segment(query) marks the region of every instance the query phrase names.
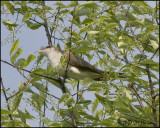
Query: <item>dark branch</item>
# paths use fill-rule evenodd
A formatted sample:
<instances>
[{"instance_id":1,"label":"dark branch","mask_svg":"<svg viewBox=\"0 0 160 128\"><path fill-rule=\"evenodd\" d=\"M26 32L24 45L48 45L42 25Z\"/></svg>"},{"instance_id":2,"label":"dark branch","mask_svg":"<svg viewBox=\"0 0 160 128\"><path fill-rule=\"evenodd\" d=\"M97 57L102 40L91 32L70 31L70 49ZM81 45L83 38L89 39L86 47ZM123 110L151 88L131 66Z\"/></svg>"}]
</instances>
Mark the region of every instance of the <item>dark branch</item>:
<instances>
[{"instance_id":1,"label":"dark branch","mask_svg":"<svg viewBox=\"0 0 160 128\"><path fill-rule=\"evenodd\" d=\"M157 122L157 112L155 98L155 94L153 85L150 72L149 68L149 64L147 64L146 67L146 69L148 76L149 83L151 96L152 102L152 107L153 115L154 123L154 127L158 127Z\"/></svg>"},{"instance_id":2,"label":"dark branch","mask_svg":"<svg viewBox=\"0 0 160 128\"><path fill-rule=\"evenodd\" d=\"M144 57L144 53L143 50L138 43L138 41L133 31L128 19L127 14L124 9L122 2L120 2L121 4L122 11L124 12L127 22L128 25L132 34L134 39L138 46L138 49L143 57Z\"/></svg>"},{"instance_id":3,"label":"dark branch","mask_svg":"<svg viewBox=\"0 0 160 128\"><path fill-rule=\"evenodd\" d=\"M57 79L40 74L36 73L35 73L31 71L25 69L21 69L22 70L26 72L31 73L35 75L40 76L45 78L50 79L59 83L61 82ZM15 68L20 69L12 64L9 63L9 62L2 60L1 59L2 62L7 64Z\"/></svg>"},{"instance_id":4,"label":"dark branch","mask_svg":"<svg viewBox=\"0 0 160 128\"><path fill-rule=\"evenodd\" d=\"M4 85L3 84L2 78L0 78L1 80L2 90L4 94L6 102L7 102L7 107L8 111L10 111L10 107L8 102L8 98L6 94ZM10 113L9 116L10 120L13 120L12 115ZM14 122L13 125L14 127Z\"/></svg>"},{"instance_id":5,"label":"dark branch","mask_svg":"<svg viewBox=\"0 0 160 128\"><path fill-rule=\"evenodd\" d=\"M138 94L136 89L135 88L133 84L132 83L130 87L132 88L136 95L138 101L141 107L141 108L145 108L144 107L141 100L139 99L141 98L139 94Z\"/></svg>"},{"instance_id":6,"label":"dark branch","mask_svg":"<svg viewBox=\"0 0 160 128\"><path fill-rule=\"evenodd\" d=\"M153 54L150 59L152 59L155 55L159 49L159 47L158 47Z\"/></svg>"}]
</instances>

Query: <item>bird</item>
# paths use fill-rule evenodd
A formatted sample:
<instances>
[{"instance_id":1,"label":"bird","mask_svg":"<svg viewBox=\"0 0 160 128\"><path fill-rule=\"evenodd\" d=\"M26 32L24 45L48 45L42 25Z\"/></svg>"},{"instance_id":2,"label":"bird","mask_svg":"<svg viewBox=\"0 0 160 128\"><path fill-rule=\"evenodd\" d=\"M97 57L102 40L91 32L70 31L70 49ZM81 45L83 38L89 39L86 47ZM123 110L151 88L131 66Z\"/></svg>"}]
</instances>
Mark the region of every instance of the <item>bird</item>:
<instances>
[{"instance_id":1,"label":"bird","mask_svg":"<svg viewBox=\"0 0 160 128\"><path fill-rule=\"evenodd\" d=\"M71 53L72 52L67 52L63 51L58 48L54 46L47 46L47 47L40 49L42 50L37 51L37 53L42 54L48 58L53 69L58 69L58 74L65 76L66 74L67 78L71 78L77 80L83 80L87 78L92 79L90 80L100 81L102 80L104 71L100 70L101 69L96 68L91 64L86 61L80 57ZM66 56L66 60L67 64L65 66L61 63L61 57L63 57L62 59L65 59ZM66 71L67 69L67 73Z\"/></svg>"}]
</instances>

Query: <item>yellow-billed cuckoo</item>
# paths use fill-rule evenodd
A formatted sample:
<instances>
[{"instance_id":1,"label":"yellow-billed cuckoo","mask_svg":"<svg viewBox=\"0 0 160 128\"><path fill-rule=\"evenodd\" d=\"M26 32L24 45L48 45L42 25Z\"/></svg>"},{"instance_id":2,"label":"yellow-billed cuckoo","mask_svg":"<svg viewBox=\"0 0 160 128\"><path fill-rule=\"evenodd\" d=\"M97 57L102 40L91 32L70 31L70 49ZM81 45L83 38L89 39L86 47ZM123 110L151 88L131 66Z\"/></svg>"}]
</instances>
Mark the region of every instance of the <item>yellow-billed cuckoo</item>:
<instances>
[{"instance_id":1,"label":"yellow-billed cuckoo","mask_svg":"<svg viewBox=\"0 0 160 128\"><path fill-rule=\"evenodd\" d=\"M58 71L59 74L64 75L65 73L66 68L67 70L67 77L72 78L78 80L82 80L86 78L89 78L95 80L101 80L101 79L103 76L103 71L100 70L96 68L92 65L86 61L81 58L77 56L72 54L73 53L67 54L66 52L62 51L59 49L53 46L48 46L38 51L37 52L37 53L41 53L47 57L48 57L49 60L51 64L54 69L60 66L61 64L60 60L63 55L66 55L66 60L68 64L68 65L67 69L66 66L62 68L59 70Z\"/></svg>"}]
</instances>

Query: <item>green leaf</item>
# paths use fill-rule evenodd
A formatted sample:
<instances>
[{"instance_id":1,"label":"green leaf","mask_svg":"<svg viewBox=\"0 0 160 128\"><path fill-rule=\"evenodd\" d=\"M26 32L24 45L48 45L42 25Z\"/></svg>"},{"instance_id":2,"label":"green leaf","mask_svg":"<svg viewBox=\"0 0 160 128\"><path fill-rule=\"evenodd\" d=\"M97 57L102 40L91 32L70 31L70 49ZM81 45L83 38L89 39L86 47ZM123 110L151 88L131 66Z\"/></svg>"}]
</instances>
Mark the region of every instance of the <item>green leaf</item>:
<instances>
[{"instance_id":1,"label":"green leaf","mask_svg":"<svg viewBox=\"0 0 160 128\"><path fill-rule=\"evenodd\" d=\"M86 40L80 40L74 43L76 43L77 44L82 45L85 46L83 45L88 46L89 44L90 43Z\"/></svg>"},{"instance_id":2,"label":"green leaf","mask_svg":"<svg viewBox=\"0 0 160 128\"><path fill-rule=\"evenodd\" d=\"M26 124L26 120L25 116L22 111L18 109L17 111L21 120L24 124Z\"/></svg>"},{"instance_id":3,"label":"green leaf","mask_svg":"<svg viewBox=\"0 0 160 128\"><path fill-rule=\"evenodd\" d=\"M36 73L43 73L47 70L45 70L41 68L38 68L33 71L31 72Z\"/></svg>"},{"instance_id":4,"label":"green leaf","mask_svg":"<svg viewBox=\"0 0 160 128\"><path fill-rule=\"evenodd\" d=\"M64 6L64 5L61 1L57 1L53 4L59 6Z\"/></svg>"},{"instance_id":5,"label":"green leaf","mask_svg":"<svg viewBox=\"0 0 160 128\"><path fill-rule=\"evenodd\" d=\"M132 100L132 96L130 94L127 90L125 90L125 94L128 99L131 100Z\"/></svg>"},{"instance_id":6,"label":"green leaf","mask_svg":"<svg viewBox=\"0 0 160 128\"><path fill-rule=\"evenodd\" d=\"M43 58L45 56L42 54L41 53L38 57L37 62L38 65Z\"/></svg>"},{"instance_id":7,"label":"green leaf","mask_svg":"<svg viewBox=\"0 0 160 128\"><path fill-rule=\"evenodd\" d=\"M8 114L9 114L11 113L12 112L4 109L1 109L1 115Z\"/></svg>"},{"instance_id":8,"label":"green leaf","mask_svg":"<svg viewBox=\"0 0 160 128\"><path fill-rule=\"evenodd\" d=\"M64 103L64 105L70 105L75 102L72 96L70 96Z\"/></svg>"},{"instance_id":9,"label":"green leaf","mask_svg":"<svg viewBox=\"0 0 160 128\"><path fill-rule=\"evenodd\" d=\"M127 48L127 44L121 41L122 42L118 42L118 47L121 48Z\"/></svg>"},{"instance_id":10,"label":"green leaf","mask_svg":"<svg viewBox=\"0 0 160 128\"><path fill-rule=\"evenodd\" d=\"M111 65L115 66L116 67L120 66L121 65L122 65L120 62L115 59L110 59L110 61L109 61Z\"/></svg>"},{"instance_id":11,"label":"green leaf","mask_svg":"<svg viewBox=\"0 0 160 128\"><path fill-rule=\"evenodd\" d=\"M34 30L39 29L37 28L41 27L41 24L37 23L33 23L35 24L32 24L28 27Z\"/></svg>"},{"instance_id":12,"label":"green leaf","mask_svg":"<svg viewBox=\"0 0 160 128\"><path fill-rule=\"evenodd\" d=\"M79 5L81 7L82 6L90 8L95 8L99 7L99 5L92 1L89 1L85 2Z\"/></svg>"},{"instance_id":13,"label":"green leaf","mask_svg":"<svg viewBox=\"0 0 160 128\"><path fill-rule=\"evenodd\" d=\"M138 14L143 14L142 11L139 6L132 5L133 8L135 13Z\"/></svg>"},{"instance_id":14,"label":"green leaf","mask_svg":"<svg viewBox=\"0 0 160 128\"><path fill-rule=\"evenodd\" d=\"M88 31L86 32L90 35L94 35L99 34L99 31Z\"/></svg>"},{"instance_id":15,"label":"green leaf","mask_svg":"<svg viewBox=\"0 0 160 128\"><path fill-rule=\"evenodd\" d=\"M19 89L20 93L15 96L12 101L12 105L11 108L12 110L16 110L18 107L20 103L23 93L24 92L20 90L22 89ZM24 82L20 82L19 87L21 87L23 83Z\"/></svg>"},{"instance_id":16,"label":"green leaf","mask_svg":"<svg viewBox=\"0 0 160 128\"><path fill-rule=\"evenodd\" d=\"M96 98L93 103L92 108L92 112L93 114L98 106L98 102L99 103L97 98Z\"/></svg>"},{"instance_id":17,"label":"green leaf","mask_svg":"<svg viewBox=\"0 0 160 128\"><path fill-rule=\"evenodd\" d=\"M32 16L32 13L27 13L29 12L25 13L23 17L22 22L24 22Z\"/></svg>"},{"instance_id":18,"label":"green leaf","mask_svg":"<svg viewBox=\"0 0 160 128\"><path fill-rule=\"evenodd\" d=\"M12 45L12 47L10 51L10 56L17 48L19 43L19 39L17 39Z\"/></svg>"},{"instance_id":19,"label":"green leaf","mask_svg":"<svg viewBox=\"0 0 160 128\"><path fill-rule=\"evenodd\" d=\"M48 63L47 66L47 71L50 72L53 70L53 69L50 63Z\"/></svg>"},{"instance_id":20,"label":"green leaf","mask_svg":"<svg viewBox=\"0 0 160 128\"><path fill-rule=\"evenodd\" d=\"M88 87L88 91L98 91L99 89L99 91L107 88L107 85L102 83L93 83Z\"/></svg>"},{"instance_id":21,"label":"green leaf","mask_svg":"<svg viewBox=\"0 0 160 128\"><path fill-rule=\"evenodd\" d=\"M18 26L18 25L12 22L7 20L3 20L2 22L5 26L14 27Z\"/></svg>"},{"instance_id":22,"label":"green leaf","mask_svg":"<svg viewBox=\"0 0 160 128\"><path fill-rule=\"evenodd\" d=\"M68 99L69 95L70 94L64 93L59 100L58 104L59 103L60 104Z\"/></svg>"},{"instance_id":23,"label":"green leaf","mask_svg":"<svg viewBox=\"0 0 160 128\"><path fill-rule=\"evenodd\" d=\"M81 24L89 24L94 22L94 20L89 18L85 18Z\"/></svg>"},{"instance_id":24,"label":"green leaf","mask_svg":"<svg viewBox=\"0 0 160 128\"><path fill-rule=\"evenodd\" d=\"M46 96L44 95L45 93L44 92L40 91L41 92L43 93L37 94L38 93L33 93L31 97L32 105L33 103L35 107L40 111L42 106L43 104L44 106L44 101L48 102L46 100Z\"/></svg>"},{"instance_id":25,"label":"green leaf","mask_svg":"<svg viewBox=\"0 0 160 128\"><path fill-rule=\"evenodd\" d=\"M89 30L88 26L87 26L82 28L78 31L80 31L79 34L83 33L87 33L85 32Z\"/></svg>"},{"instance_id":26,"label":"green leaf","mask_svg":"<svg viewBox=\"0 0 160 128\"><path fill-rule=\"evenodd\" d=\"M11 13L13 16L14 14L14 8L12 4L8 1L6 1L4 2L6 6Z\"/></svg>"},{"instance_id":27,"label":"green leaf","mask_svg":"<svg viewBox=\"0 0 160 128\"><path fill-rule=\"evenodd\" d=\"M15 53L11 56L11 60L12 64L14 63L16 59L23 51L21 48L18 48Z\"/></svg>"},{"instance_id":28,"label":"green leaf","mask_svg":"<svg viewBox=\"0 0 160 128\"><path fill-rule=\"evenodd\" d=\"M85 46L77 47L75 50L79 51L79 53L83 53L87 51L91 51L95 49L92 47L87 46L89 47L87 47L84 45Z\"/></svg>"},{"instance_id":29,"label":"green leaf","mask_svg":"<svg viewBox=\"0 0 160 128\"><path fill-rule=\"evenodd\" d=\"M91 104L92 101L90 100L82 100L77 103L78 104L87 104L87 105Z\"/></svg>"},{"instance_id":30,"label":"green leaf","mask_svg":"<svg viewBox=\"0 0 160 128\"><path fill-rule=\"evenodd\" d=\"M100 16L98 23L98 25L99 27L104 20L106 18L103 16L101 18Z\"/></svg>"},{"instance_id":31,"label":"green leaf","mask_svg":"<svg viewBox=\"0 0 160 128\"><path fill-rule=\"evenodd\" d=\"M135 21L131 21L129 22L131 27L135 27L140 28L145 26L143 22L138 20L133 20ZM128 27L129 27L129 26L128 25Z\"/></svg>"},{"instance_id":32,"label":"green leaf","mask_svg":"<svg viewBox=\"0 0 160 128\"><path fill-rule=\"evenodd\" d=\"M96 97L99 101L104 103L105 101L105 97L103 97L97 94L95 94Z\"/></svg>"},{"instance_id":33,"label":"green leaf","mask_svg":"<svg viewBox=\"0 0 160 128\"><path fill-rule=\"evenodd\" d=\"M20 58L20 60L19 58L15 64L15 66L21 69L22 69L26 66L24 65L27 65L27 61L23 58Z\"/></svg>"},{"instance_id":34,"label":"green leaf","mask_svg":"<svg viewBox=\"0 0 160 128\"><path fill-rule=\"evenodd\" d=\"M155 51L159 46L159 44L152 40L150 40L151 43L153 48L154 48Z\"/></svg>"},{"instance_id":35,"label":"green leaf","mask_svg":"<svg viewBox=\"0 0 160 128\"><path fill-rule=\"evenodd\" d=\"M105 27L105 30L108 30L116 27L117 25L117 23L107 23Z\"/></svg>"},{"instance_id":36,"label":"green leaf","mask_svg":"<svg viewBox=\"0 0 160 128\"><path fill-rule=\"evenodd\" d=\"M44 76L44 74L46 71L46 70L39 68L37 69L36 69L33 71L32 72L30 75L33 79L32 79L31 83L33 83L37 81L41 80L41 76L40 76L33 74L33 73L35 73L39 74L43 74ZM47 75L46 74L46 76L47 76Z\"/></svg>"},{"instance_id":37,"label":"green leaf","mask_svg":"<svg viewBox=\"0 0 160 128\"><path fill-rule=\"evenodd\" d=\"M13 31L14 29L14 27L19 26L17 24L10 22L12 21L7 21L3 20L2 23L6 26L8 30Z\"/></svg>"},{"instance_id":38,"label":"green leaf","mask_svg":"<svg viewBox=\"0 0 160 128\"><path fill-rule=\"evenodd\" d=\"M131 72L138 76L141 75L142 75L142 74L138 67L132 66L131 65L130 70Z\"/></svg>"},{"instance_id":39,"label":"green leaf","mask_svg":"<svg viewBox=\"0 0 160 128\"><path fill-rule=\"evenodd\" d=\"M36 58L33 54L29 54L28 59L27 57L27 62L28 64Z\"/></svg>"},{"instance_id":40,"label":"green leaf","mask_svg":"<svg viewBox=\"0 0 160 128\"><path fill-rule=\"evenodd\" d=\"M35 81L32 85L34 86L41 91L41 90L46 91L46 89L43 84L36 82Z\"/></svg>"},{"instance_id":41,"label":"green leaf","mask_svg":"<svg viewBox=\"0 0 160 128\"><path fill-rule=\"evenodd\" d=\"M94 120L99 121L99 118L88 114L83 112L79 112L79 114L84 116L86 118L90 120Z\"/></svg>"},{"instance_id":42,"label":"green leaf","mask_svg":"<svg viewBox=\"0 0 160 128\"><path fill-rule=\"evenodd\" d=\"M52 122L48 123L47 127L62 127L62 123L61 122L59 123L55 122Z\"/></svg>"},{"instance_id":43,"label":"green leaf","mask_svg":"<svg viewBox=\"0 0 160 128\"><path fill-rule=\"evenodd\" d=\"M138 20L137 16L135 15L137 14L131 13L128 12L127 15L129 21L131 21Z\"/></svg>"},{"instance_id":44,"label":"green leaf","mask_svg":"<svg viewBox=\"0 0 160 128\"><path fill-rule=\"evenodd\" d=\"M35 30L39 28L40 26L41 28L41 24L37 23L32 23L31 21L27 20L24 22L28 25L26 26L29 27L31 29Z\"/></svg>"},{"instance_id":45,"label":"green leaf","mask_svg":"<svg viewBox=\"0 0 160 128\"><path fill-rule=\"evenodd\" d=\"M159 65L151 59L145 59L141 61L140 64L146 64L155 65Z\"/></svg>"},{"instance_id":46,"label":"green leaf","mask_svg":"<svg viewBox=\"0 0 160 128\"><path fill-rule=\"evenodd\" d=\"M138 54L134 56L135 61L136 60L138 60L143 56L141 54Z\"/></svg>"},{"instance_id":47,"label":"green leaf","mask_svg":"<svg viewBox=\"0 0 160 128\"><path fill-rule=\"evenodd\" d=\"M75 15L77 19L79 16L89 15L90 13L90 9L89 8L81 7L76 11Z\"/></svg>"}]
</instances>

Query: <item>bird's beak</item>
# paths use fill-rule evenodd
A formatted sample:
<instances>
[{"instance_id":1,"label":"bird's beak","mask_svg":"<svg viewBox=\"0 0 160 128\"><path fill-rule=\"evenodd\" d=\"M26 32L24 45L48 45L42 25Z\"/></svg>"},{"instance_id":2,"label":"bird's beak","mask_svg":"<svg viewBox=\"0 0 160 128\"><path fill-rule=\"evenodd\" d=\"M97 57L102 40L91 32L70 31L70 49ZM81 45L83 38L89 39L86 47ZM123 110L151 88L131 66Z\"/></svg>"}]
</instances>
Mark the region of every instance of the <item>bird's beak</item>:
<instances>
[{"instance_id":1,"label":"bird's beak","mask_svg":"<svg viewBox=\"0 0 160 128\"><path fill-rule=\"evenodd\" d=\"M40 51L36 51L36 53L42 53L44 51L42 50L38 50Z\"/></svg>"}]
</instances>

